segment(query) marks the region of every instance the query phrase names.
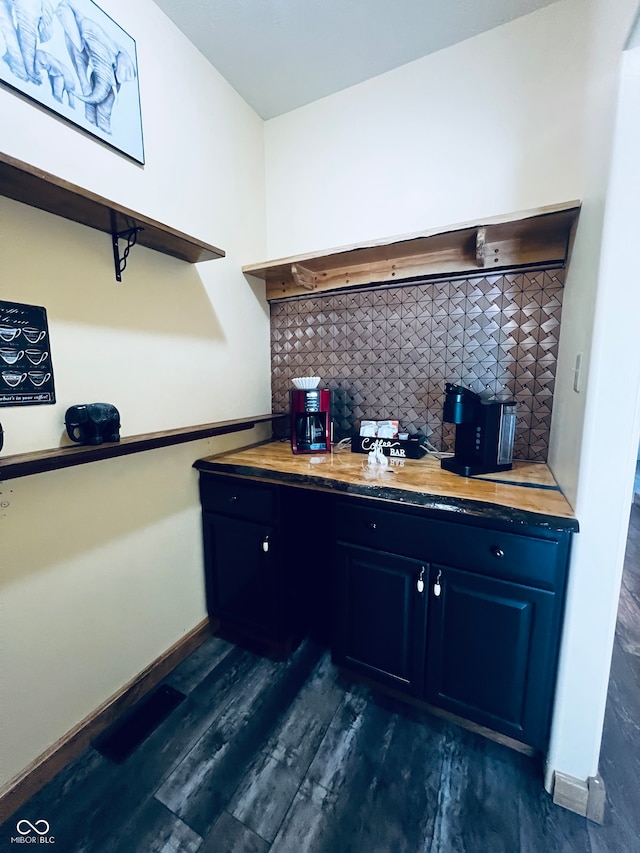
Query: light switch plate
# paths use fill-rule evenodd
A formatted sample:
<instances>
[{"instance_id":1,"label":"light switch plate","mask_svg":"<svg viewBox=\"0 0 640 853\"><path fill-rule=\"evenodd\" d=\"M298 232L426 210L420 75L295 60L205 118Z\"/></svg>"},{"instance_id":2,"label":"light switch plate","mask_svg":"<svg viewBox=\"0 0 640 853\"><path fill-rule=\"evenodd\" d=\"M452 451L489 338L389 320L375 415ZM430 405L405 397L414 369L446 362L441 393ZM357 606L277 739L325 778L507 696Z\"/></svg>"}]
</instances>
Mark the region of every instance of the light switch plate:
<instances>
[{"instance_id":1,"label":"light switch plate","mask_svg":"<svg viewBox=\"0 0 640 853\"><path fill-rule=\"evenodd\" d=\"M580 393L581 371L582 353L576 355L574 371L573 385L573 389L576 393Z\"/></svg>"}]
</instances>

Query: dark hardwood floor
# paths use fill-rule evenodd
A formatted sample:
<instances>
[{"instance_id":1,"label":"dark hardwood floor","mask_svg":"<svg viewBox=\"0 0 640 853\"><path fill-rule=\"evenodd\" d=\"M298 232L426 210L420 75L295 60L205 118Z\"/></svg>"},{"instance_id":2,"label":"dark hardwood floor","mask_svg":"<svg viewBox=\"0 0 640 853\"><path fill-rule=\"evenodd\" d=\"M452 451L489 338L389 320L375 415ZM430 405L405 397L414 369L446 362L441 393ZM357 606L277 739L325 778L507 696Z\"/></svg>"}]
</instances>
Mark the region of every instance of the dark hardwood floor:
<instances>
[{"instance_id":1,"label":"dark hardwood floor","mask_svg":"<svg viewBox=\"0 0 640 853\"><path fill-rule=\"evenodd\" d=\"M55 778L0 829L0 851L15 850L16 822L47 820L57 853L386 853L629 853L640 850L640 506L633 506L611 676L600 769L607 788L607 810L602 827L554 805L542 786L541 763L439 718L376 693L336 672L325 649L307 640L288 662L277 662L212 637L171 674L165 682L188 696L122 764L115 764L92 748Z\"/></svg>"}]
</instances>

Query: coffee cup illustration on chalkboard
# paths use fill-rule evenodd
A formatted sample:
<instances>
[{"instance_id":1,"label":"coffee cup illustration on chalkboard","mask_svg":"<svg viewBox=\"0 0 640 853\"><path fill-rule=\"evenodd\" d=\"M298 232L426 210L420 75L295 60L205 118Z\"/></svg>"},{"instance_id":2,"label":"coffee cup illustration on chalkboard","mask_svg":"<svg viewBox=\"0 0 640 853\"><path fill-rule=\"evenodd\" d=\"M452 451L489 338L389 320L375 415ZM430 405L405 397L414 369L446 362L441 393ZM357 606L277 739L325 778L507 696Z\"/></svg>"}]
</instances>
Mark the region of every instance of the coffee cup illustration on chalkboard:
<instances>
[{"instance_id":1,"label":"coffee cup illustration on chalkboard","mask_svg":"<svg viewBox=\"0 0 640 853\"><path fill-rule=\"evenodd\" d=\"M0 340L7 342L12 342L20 333L20 329L12 327L6 326L0 326Z\"/></svg>"},{"instance_id":2,"label":"coffee cup illustration on chalkboard","mask_svg":"<svg viewBox=\"0 0 640 853\"><path fill-rule=\"evenodd\" d=\"M27 358L32 365L37 366L41 364L48 356L48 351L41 351L35 348L26 348L24 352Z\"/></svg>"},{"instance_id":3,"label":"coffee cup illustration on chalkboard","mask_svg":"<svg viewBox=\"0 0 640 853\"><path fill-rule=\"evenodd\" d=\"M24 356L24 351L15 347L3 346L0 349L0 358L5 364L12 365L19 361Z\"/></svg>"},{"instance_id":4,"label":"coffee cup illustration on chalkboard","mask_svg":"<svg viewBox=\"0 0 640 853\"><path fill-rule=\"evenodd\" d=\"M24 337L29 344L37 344L45 337L46 333L44 330L40 330L36 328L28 327L30 328L23 328L22 333Z\"/></svg>"},{"instance_id":5,"label":"coffee cup illustration on chalkboard","mask_svg":"<svg viewBox=\"0 0 640 853\"><path fill-rule=\"evenodd\" d=\"M51 374L47 372L43 371L32 371L28 371L28 377L29 379L35 387L40 387L51 378Z\"/></svg>"},{"instance_id":6,"label":"coffee cup illustration on chalkboard","mask_svg":"<svg viewBox=\"0 0 640 853\"><path fill-rule=\"evenodd\" d=\"M14 370L2 370L2 379L9 387L14 388L18 387L27 377L27 373Z\"/></svg>"}]
</instances>

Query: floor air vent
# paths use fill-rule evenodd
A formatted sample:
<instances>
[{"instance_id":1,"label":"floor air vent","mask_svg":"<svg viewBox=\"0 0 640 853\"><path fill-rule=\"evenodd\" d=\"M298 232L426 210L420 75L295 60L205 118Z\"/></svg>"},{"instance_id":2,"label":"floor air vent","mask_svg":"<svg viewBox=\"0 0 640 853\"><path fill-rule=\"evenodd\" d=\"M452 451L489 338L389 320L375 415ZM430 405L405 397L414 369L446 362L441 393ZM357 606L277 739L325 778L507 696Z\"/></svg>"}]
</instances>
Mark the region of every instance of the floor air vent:
<instances>
[{"instance_id":1,"label":"floor air vent","mask_svg":"<svg viewBox=\"0 0 640 853\"><path fill-rule=\"evenodd\" d=\"M163 685L141 700L138 704L113 726L104 733L94 744L94 748L107 759L119 764L124 762L128 757L169 715L187 696L167 685Z\"/></svg>"}]
</instances>

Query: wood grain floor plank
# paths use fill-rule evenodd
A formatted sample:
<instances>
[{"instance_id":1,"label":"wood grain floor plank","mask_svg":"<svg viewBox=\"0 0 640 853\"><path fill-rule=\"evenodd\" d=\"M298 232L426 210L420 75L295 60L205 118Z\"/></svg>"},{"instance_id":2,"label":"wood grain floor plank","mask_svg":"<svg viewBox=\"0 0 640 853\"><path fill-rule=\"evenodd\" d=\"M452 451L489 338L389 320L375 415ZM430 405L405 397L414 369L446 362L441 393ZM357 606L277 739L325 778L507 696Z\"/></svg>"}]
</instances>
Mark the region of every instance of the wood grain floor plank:
<instances>
[{"instance_id":1,"label":"wood grain floor plank","mask_svg":"<svg viewBox=\"0 0 640 853\"><path fill-rule=\"evenodd\" d=\"M450 853L457 850L490 850L494 853L511 853L520 849L520 827L517 795L518 787L533 775L530 768L531 758L510 752L505 746L489 741L474 733L454 731L447 740L435 828L431 846L432 853ZM537 780L538 787L542 785L541 773Z\"/></svg>"},{"instance_id":2,"label":"wood grain floor plank","mask_svg":"<svg viewBox=\"0 0 640 853\"><path fill-rule=\"evenodd\" d=\"M282 723L269 739L265 748L276 760L287 765L298 772L302 769L306 772L320 742L344 695L344 688L338 672L333 665L329 651L324 651L317 664L311 671L309 677L289 707Z\"/></svg>"},{"instance_id":3,"label":"wood grain floor plank","mask_svg":"<svg viewBox=\"0 0 640 853\"><path fill-rule=\"evenodd\" d=\"M267 853L270 845L264 840L248 829L227 812L222 812L198 853Z\"/></svg>"},{"instance_id":4,"label":"wood grain floor plank","mask_svg":"<svg viewBox=\"0 0 640 853\"><path fill-rule=\"evenodd\" d=\"M112 832L117 833L117 826L110 827L103 819L103 809L121 768L101 757L94 749L89 749L62 771L18 810L15 815L0 827L0 850L18 849L11 843L10 838L16 836L16 822L23 818L33 821L43 819L49 822L51 835L55 837L57 851L93 851Z\"/></svg>"},{"instance_id":5,"label":"wood grain floor plank","mask_svg":"<svg viewBox=\"0 0 640 853\"><path fill-rule=\"evenodd\" d=\"M629 850L640 849L640 712L640 659L617 646L614 650L599 769L605 783L607 794L607 805L603 826L590 824L588 828L593 853L606 853L611 849Z\"/></svg>"},{"instance_id":6,"label":"wood grain floor plank","mask_svg":"<svg viewBox=\"0 0 640 853\"><path fill-rule=\"evenodd\" d=\"M104 843L92 848L90 853L141 853L198 853L202 846L202 838L157 801L152 798L146 800L143 807L126 823L118 829L117 836L111 834Z\"/></svg>"},{"instance_id":7,"label":"wood grain floor plank","mask_svg":"<svg viewBox=\"0 0 640 853\"><path fill-rule=\"evenodd\" d=\"M345 695L291 808L272 846L273 853L297 850L306 853L329 853L333 851L414 853L424 848L424 840L431 838L442 764L441 749L448 723L432 717L433 726L423 727L424 717L405 707L400 714L384 703L377 703L366 689L355 687Z\"/></svg>"},{"instance_id":8,"label":"wood grain floor plank","mask_svg":"<svg viewBox=\"0 0 640 853\"><path fill-rule=\"evenodd\" d=\"M557 853L592 853L588 827L586 818L555 805L550 796L541 788L539 788L528 797L519 791L515 793L520 802L520 853L540 853L547 850ZM613 847L611 852L616 851L625 849Z\"/></svg>"},{"instance_id":9,"label":"wood grain floor plank","mask_svg":"<svg viewBox=\"0 0 640 853\"><path fill-rule=\"evenodd\" d=\"M287 710L265 747L248 768L228 807L229 812L263 838L273 841L342 697L344 692L337 682L337 674L326 651Z\"/></svg>"},{"instance_id":10,"label":"wood grain floor plank","mask_svg":"<svg viewBox=\"0 0 640 853\"><path fill-rule=\"evenodd\" d=\"M264 659L261 665L254 667L251 678L238 685L234 697L185 758L168 777L156 793L156 797L203 836L207 834L229 801L242 779L246 769L271 736L273 730L308 676L309 670L320 657L321 649L311 644L304 644L287 662L276 662Z\"/></svg>"},{"instance_id":11,"label":"wood grain floor plank","mask_svg":"<svg viewBox=\"0 0 640 853\"><path fill-rule=\"evenodd\" d=\"M634 505L631 510L629 528L617 615L616 636L625 651L640 657L640 505Z\"/></svg>"},{"instance_id":12,"label":"wood grain floor plank","mask_svg":"<svg viewBox=\"0 0 640 853\"><path fill-rule=\"evenodd\" d=\"M570 853L590 853L587 824L584 818L555 806L542 786L542 769L537 759L513 751L504 746L465 730L453 731L446 750L435 830L430 846L424 848L431 853L456 853L470 851L498 853Z\"/></svg>"},{"instance_id":13,"label":"wood grain floor plank","mask_svg":"<svg viewBox=\"0 0 640 853\"><path fill-rule=\"evenodd\" d=\"M264 658L258 665L252 668L251 677L236 685L233 696L211 726L207 728L189 753L167 778L156 793L156 797L177 814L185 814L189 808L191 798L198 795L207 779L227 756L235 736L254 719L258 719L265 694L279 675L277 665Z\"/></svg>"},{"instance_id":14,"label":"wood grain floor plank","mask_svg":"<svg viewBox=\"0 0 640 853\"><path fill-rule=\"evenodd\" d=\"M163 682L184 693L188 694L202 682L234 648L232 644L217 636L212 636L207 640L168 675Z\"/></svg>"},{"instance_id":15,"label":"wood grain floor plank","mask_svg":"<svg viewBox=\"0 0 640 853\"><path fill-rule=\"evenodd\" d=\"M261 752L251 766L229 804L229 812L240 822L269 843L273 841L300 787L302 778L289 767L275 760L271 755Z\"/></svg>"}]
</instances>

